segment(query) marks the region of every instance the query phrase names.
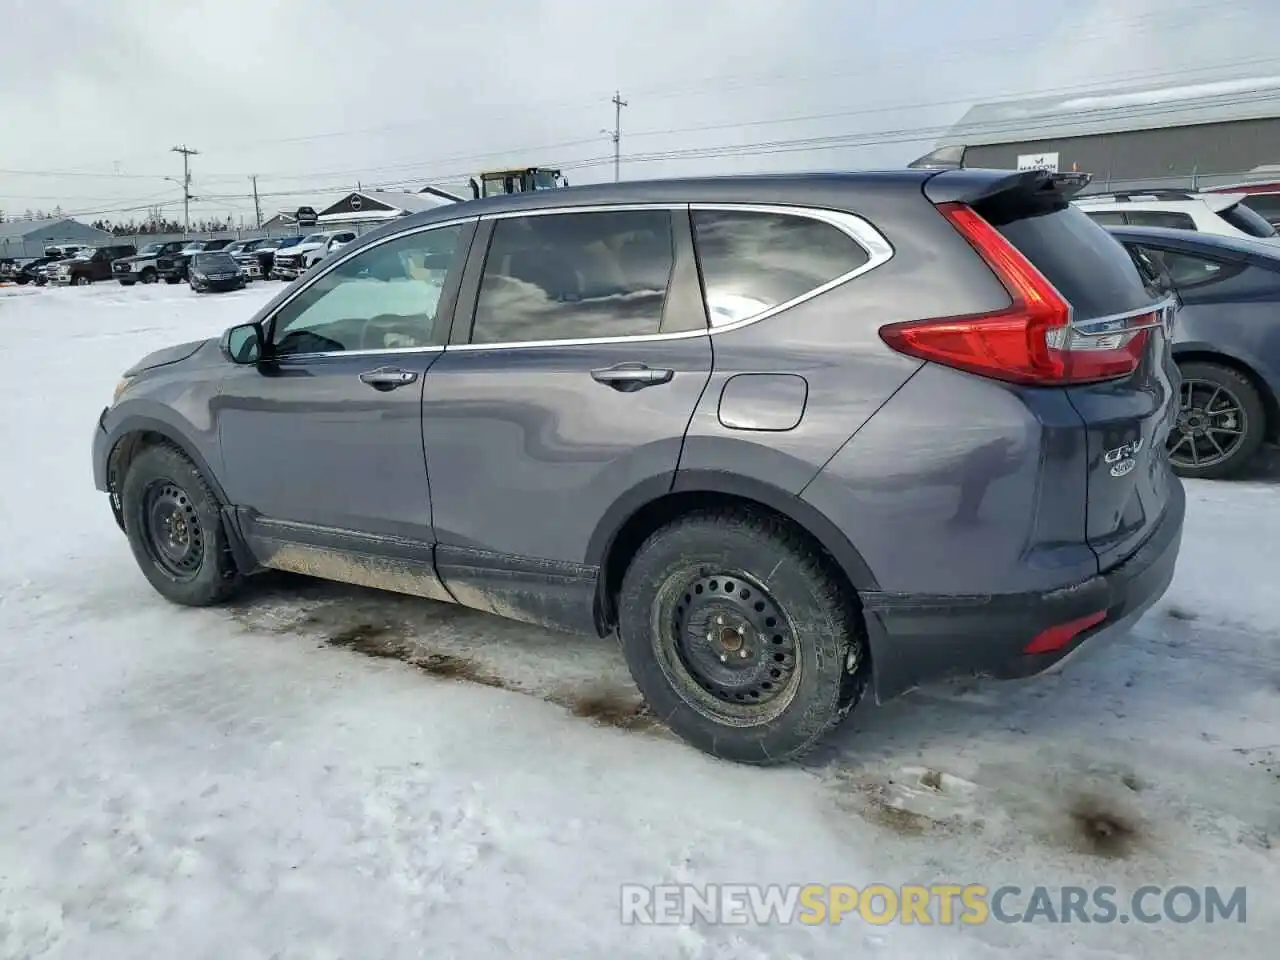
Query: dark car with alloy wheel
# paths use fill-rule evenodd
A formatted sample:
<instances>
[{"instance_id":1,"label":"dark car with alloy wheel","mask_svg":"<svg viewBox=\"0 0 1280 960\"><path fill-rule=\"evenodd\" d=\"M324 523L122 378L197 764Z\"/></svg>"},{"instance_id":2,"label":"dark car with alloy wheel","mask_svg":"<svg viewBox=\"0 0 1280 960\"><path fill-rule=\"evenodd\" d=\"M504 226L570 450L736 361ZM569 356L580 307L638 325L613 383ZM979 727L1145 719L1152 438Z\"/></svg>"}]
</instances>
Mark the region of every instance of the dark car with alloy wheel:
<instances>
[{"instance_id":1,"label":"dark car with alloy wheel","mask_svg":"<svg viewBox=\"0 0 1280 960\"><path fill-rule=\"evenodd\" d=\"M1269 243L1163 228L1114 227L1110 232L1154 271L1158 271L1182 300L1173 353L1181 375L1181 392L1176 426L1167 443L1174 469L1184 477L1228 478L1247 468L1262 444L1280 442L1280 249Z\"/></svg>"},{"instance_id":2,"label":"dark car with alloy wheel","mask_svg":"<svg viewBox=\"0 0 1280 960\"><path fill-rule=\"evenodd\" d=\"M191 258L188 273L188 281L192 290L198 293L213 292L223 292L245 288L246 280L243 268L231 254L221 251L209 253L197 253Z\"/></svg>"},{"instance_id":3,"label":"dark car with alloy wheel","mask_svg":"<svg viewBox=\"0 0 1280 960\"><path fill-rule=\"evenodd\" d=\"M1176 302L1069 199L1089 178L1038 171L907 170L889 172L718 178L584 186L462 202L383 225L322 262L220 338L167 347L133 365L95 427L92 467L143 573L162 596L187 606L224 602L260 569L295 571L461 605L533 624L617 640L652 713L690 743L721 758L764 765L802 755L865 697L885 701L921 684L960 674L1023 677L1056 668L1087 645L1120 635L1167 590L1179 551L1186 498L1164 452L1178 407L1169 337Z\"/></svg>"}]
</instances>

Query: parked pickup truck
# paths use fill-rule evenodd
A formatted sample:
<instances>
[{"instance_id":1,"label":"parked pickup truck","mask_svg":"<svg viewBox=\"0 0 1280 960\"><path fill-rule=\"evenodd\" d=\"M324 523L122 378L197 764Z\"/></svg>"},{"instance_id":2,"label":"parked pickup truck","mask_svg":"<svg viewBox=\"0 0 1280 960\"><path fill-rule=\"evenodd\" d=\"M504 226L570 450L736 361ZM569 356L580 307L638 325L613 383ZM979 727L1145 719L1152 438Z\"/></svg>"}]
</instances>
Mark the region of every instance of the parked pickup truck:
<instances>
[{"instance_id":1,"label":"parked pickup truck","mask_svg":"<svg viewBox=\"0 0 1280 960\"><path fill-rule=\"evenodd\" d=\"M113 273L112 265L115 260L134 256L138 251L132 243L81 249L74 257L54 263L48 271L50 283L58 285L86 285L96 281L110 280Z\"/></svg>"},{"instance_id":2,"label":"parked pickup truck","mask_svg":"<svg viewBox=\"0 0 1280 960\"><path fill-rule=\"evenodd\" d=\"M344 243L353 241L357 235L352 231L313 233L287 251L278 251L274 259L274 270L279 279L292 280L300 276L317 263L327 254L329 242L340 239Z\"/></svg>"},{"instance_id":3,"label":"parked pickup truck","mask_svg":"<svg viewBox=\"0 0 1280 960\"><path fill-rule=\"evenodd\" d=\"M140 282L146 284L154 283L158 279L157 266L157 258L178 253L185 245L187 241L176 241L160 242L147 243L136 255L115 260L112 265L112 274L121 285L130 286Z\"/></svg>"},{"instance_id":4,"label":"parked pickup truck","mask_svg":"<svg viewBox=\"0 0 1280 960\"><path fill-rule=\"evenodd\" d=\"M178 253L167 254L158 258L156 267L158 276L166 282L172 284L189 280L190 259L197 253L221 250L233 242L231 238L189 241Z\"/></svg>"},{"instance_id":5,"label":"parked pickup truck","mask_svg":"<svg viewBox=\"0 0 1280 960\"><path fill-rule=\"evenodd\" d=\"M233 257L246 281L250 281L261 278L263 274L255 251L266 242L266 238L256 238L236 241L225 248L225 252Z\"/></svg>"}]
</instances>

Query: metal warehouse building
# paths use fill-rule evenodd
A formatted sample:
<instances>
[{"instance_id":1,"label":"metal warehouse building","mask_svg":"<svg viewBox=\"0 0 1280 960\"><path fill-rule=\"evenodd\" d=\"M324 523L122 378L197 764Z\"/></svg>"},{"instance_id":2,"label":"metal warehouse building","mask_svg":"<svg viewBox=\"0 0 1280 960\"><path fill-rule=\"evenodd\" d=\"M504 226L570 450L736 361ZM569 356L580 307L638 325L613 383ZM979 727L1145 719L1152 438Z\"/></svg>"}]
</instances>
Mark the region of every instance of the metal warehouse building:
<instances>
[{"instance_id":1,"label":"metal warehouse building","mask_svg":"<svg viewBox=\"0 0 1280 960\"><path fill-rule=\"evenodd\" d=\"M966 144L964 165L974 167L1021 168L1044 166L1062 171L1078 170L1095 175L1090 190L1142 187L1207 187L1262 177L1253 170L1280 162L1280 76L1219 81L1160 88L1126 89L976 105L938 142L938 146Z\"/></svg>"},{"instance_id":2,"label":"metal warehouse building","mask_svg":"<svg viewBox=\"0 0 1280 960\"><path fill-rule=\"evenodd\" d=\"M45 248L52 245L71 244L90 246L113 242L110 234L70 218L52 218L40 220L13 220L0 223L0 257L31 258L42 256Z\"/></svg>"}]
</instances>

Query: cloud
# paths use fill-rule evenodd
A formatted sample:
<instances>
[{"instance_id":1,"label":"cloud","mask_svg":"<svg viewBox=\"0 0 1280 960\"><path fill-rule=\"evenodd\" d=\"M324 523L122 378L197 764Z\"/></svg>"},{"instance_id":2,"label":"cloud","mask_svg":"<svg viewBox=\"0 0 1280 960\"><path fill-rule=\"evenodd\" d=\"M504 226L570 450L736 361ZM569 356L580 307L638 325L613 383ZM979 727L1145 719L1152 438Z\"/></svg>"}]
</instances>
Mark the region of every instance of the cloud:
<instances>
[{"instance_id":1,"label":"cloud","mask_svg":"<svg viewBox=\"0 0 1280 960\"><path fill-rule=\"evenodd\" d=\"M251 210L249 175L257 173L267 209L321 201L356 184L389 186L429 178L457 183L485 166L513 163L565 166L573 183L609 178L614 90L623 92L623 153L651 158L624 164L627 177L774 169L898 164L928 149L936 129L957 120L972 100L1022 95L1149 73L1199 71L1270 56L1280 17L1273 0L1244 0L1226 9L1200 0L1124 0L1043 7L1015 0L983 0L951 5L915 0L850 3L845 0L658 0L637 4L558 0L479 0L455 4L368 0L364 4L246 0L145 0L92 4L63 0L10 0L0 94L6 113L0 144L0 170L75 171L77 176L0 175L0 210L53 205L80 211L179 196L180 159L168 149L182 142L202 151L193 161L194 189L206 214ZM822 140L859 133L890 142L824 150ZM672 152L747 146L756 153L660 158ZM807 140L802 150L776 144Z\"/></svg>"}]
</instances>

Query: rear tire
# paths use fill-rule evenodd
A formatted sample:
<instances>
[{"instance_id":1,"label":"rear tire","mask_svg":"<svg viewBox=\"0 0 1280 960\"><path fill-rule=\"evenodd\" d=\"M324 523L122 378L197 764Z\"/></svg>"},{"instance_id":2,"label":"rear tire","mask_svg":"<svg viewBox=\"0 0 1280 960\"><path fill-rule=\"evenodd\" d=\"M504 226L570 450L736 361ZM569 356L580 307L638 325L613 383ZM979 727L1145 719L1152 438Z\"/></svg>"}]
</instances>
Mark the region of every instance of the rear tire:
<instances>
[{"instance_id":1,"label":"rear tire","mask_svg":"<svg viewBox=\"0 0 1280 960\"><path fill-rule=\"evenodd\" d=\"M774 764L797 758L810 749L856 705L861 690L855 675L865 649L855 604L830 563L798 533L777 518L739 509L714 509L686 515L653 533L637 552L623 578L618 610L620 642L633 678L657 718L690 744L718 758L749 764Z\"/></svg>"},{"instance_id":2,"label":"rear tire","mask_svg":"<svg viewBox=\"0 0 1280 960\"><path fill-rule=\"evenodd\" d=\"M1179 365L1183 381L1179 399L1179 422L1171 434L1167 446L1174 471L1183 478L1218 479L1234 476L1254 458L1267 433L1266 411L1262 398L1249 379L1231 367L1209 362L1188 362Z\"/></svg>"},{"instance_id":3,"label":"rear tire","mask_svg":"<svg viewBox=\"0 0 1280 960\"><path fill-rule=\"evenodd\" d=\"M234 594L241 583L229 546L217 496L196 466L180 450L167 444L148 447L138 454L129 466L120 490L126 535L140 569L158 593L174 603L189 606L204 606L220 603Z\"/></svg>"}]
</instances>

